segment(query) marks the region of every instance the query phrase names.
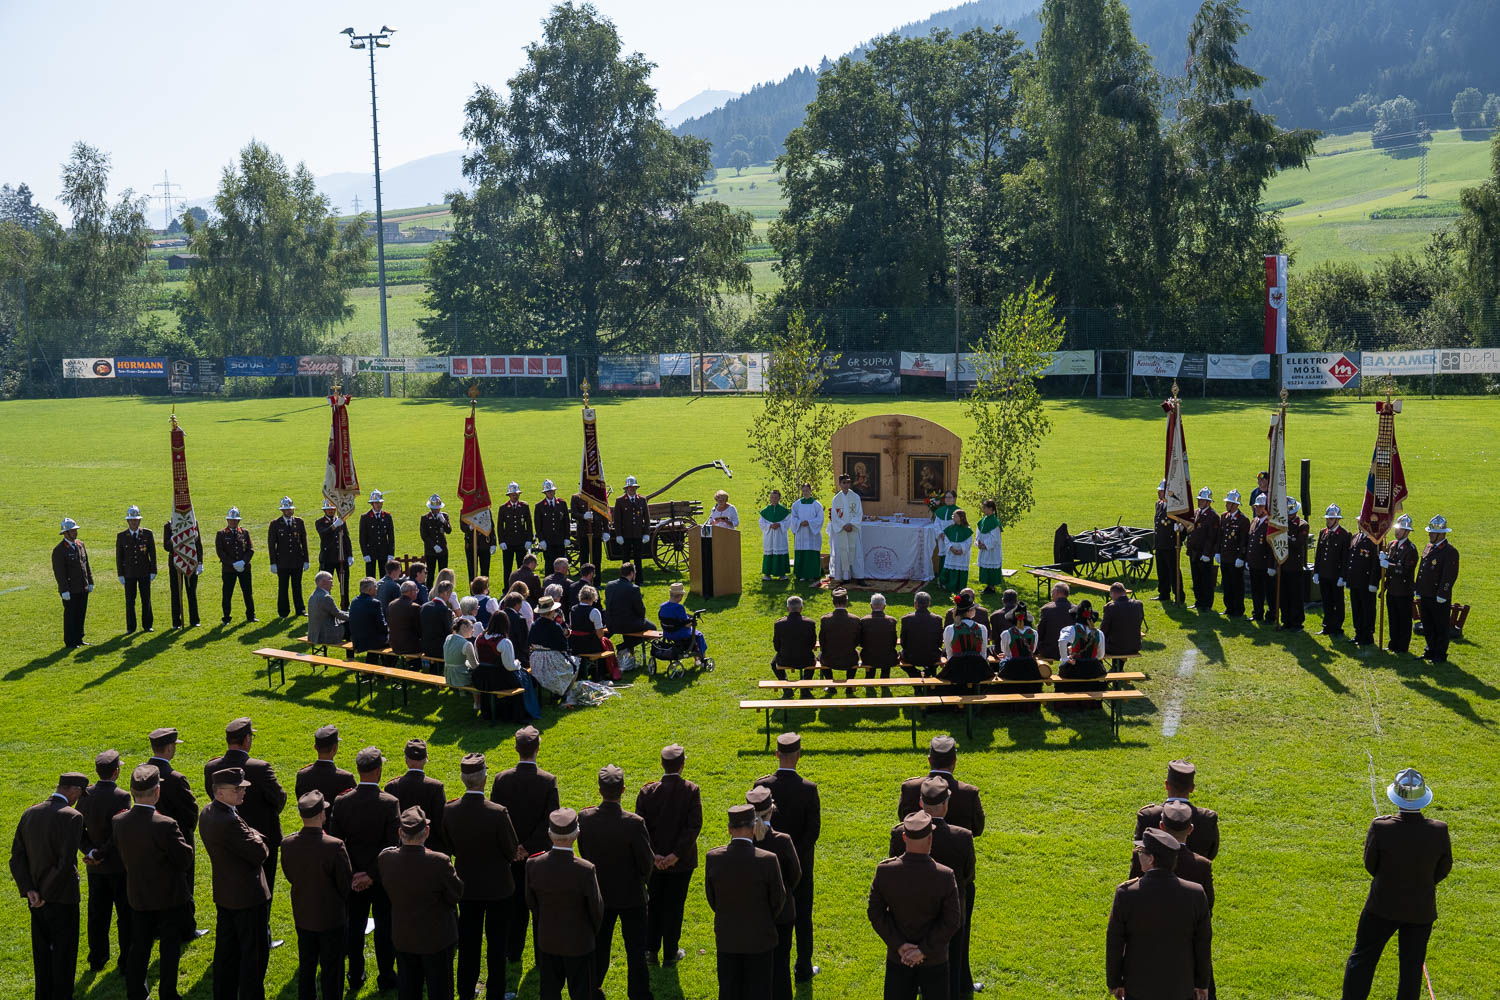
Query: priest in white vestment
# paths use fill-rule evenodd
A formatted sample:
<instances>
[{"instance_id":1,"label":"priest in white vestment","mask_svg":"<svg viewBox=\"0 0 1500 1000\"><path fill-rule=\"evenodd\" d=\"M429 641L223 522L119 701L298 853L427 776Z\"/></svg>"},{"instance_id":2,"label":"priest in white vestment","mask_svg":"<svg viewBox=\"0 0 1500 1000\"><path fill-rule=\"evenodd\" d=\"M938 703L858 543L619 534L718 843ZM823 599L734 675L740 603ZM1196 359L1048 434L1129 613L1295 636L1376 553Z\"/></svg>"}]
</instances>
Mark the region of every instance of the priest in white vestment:
<instances>
[{"instance_id":1,"label":"priest in white vestment","mask_svg":"<svg viewBox=\"0 0 1500 1000\"><path fill-rule=\"evenodd\" d=\"M840 489L831 500L828 511L828 520L830 544L830 579L838 581L863 580L865 575L860 535L863 517L861 498L850 487L851 481L849 475L840 475L838 480Z\"/></svg>"}]
</instances>

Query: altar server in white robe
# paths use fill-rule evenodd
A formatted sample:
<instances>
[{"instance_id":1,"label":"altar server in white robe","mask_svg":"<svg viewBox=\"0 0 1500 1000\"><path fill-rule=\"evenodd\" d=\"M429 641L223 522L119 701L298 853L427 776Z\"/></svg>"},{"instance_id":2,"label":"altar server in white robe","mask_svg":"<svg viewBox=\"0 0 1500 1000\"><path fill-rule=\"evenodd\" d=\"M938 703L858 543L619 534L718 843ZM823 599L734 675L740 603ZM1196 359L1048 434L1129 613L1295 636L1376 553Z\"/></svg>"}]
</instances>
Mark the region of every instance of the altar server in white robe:
<instances>
[{"instance_id":1,"label":"altar server in white robe","mask_svg":"<svg viewBox=\"0 0 1500 1000\"><path fill-rule=\"evenodd\" d=\"M994 593L998 587L1004 587L1002 552L1002 533L995 502L991 500L985 500L982 505L983 515L975 527L978 558L979 583L984 584L984 594Z\"/></svg>"},{"instance_id":2,"label":"altar server in white robe","mask_svg":"<svg viewBox=\"0 0 1500 1000\"><path fill-rule=\"evenodd\" d=\"M839 475L838 480L840 489L831 500L828 519L830 543L830 579L839 581L864 580L863 552L860 537L863 516L861 499L850 487L851 481L849 475Z\"/></svg>"},{"instance_id":3,"label":"altar server in white robe","mask_svg":"<svg viewBox=\"0 0 1500 1000\"><path fill-rule=\"evenodd\" d=\"M793 544L794 548L793 573L798 580L817 582L822 578L821 561L822 532L825 516L821 503L812 496L812 486L804 482L801 486L801 498L793 505L791 515L788 520L793 527Z\"/></svg>"}]
</instances>

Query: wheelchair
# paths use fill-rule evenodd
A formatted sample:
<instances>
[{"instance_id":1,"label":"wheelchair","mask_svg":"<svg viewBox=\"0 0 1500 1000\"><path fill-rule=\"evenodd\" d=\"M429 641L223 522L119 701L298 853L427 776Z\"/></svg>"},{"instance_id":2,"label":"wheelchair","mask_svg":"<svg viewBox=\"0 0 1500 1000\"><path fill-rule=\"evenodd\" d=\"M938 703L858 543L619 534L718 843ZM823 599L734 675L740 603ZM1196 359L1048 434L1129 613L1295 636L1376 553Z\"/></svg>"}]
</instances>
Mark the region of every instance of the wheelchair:
<instances>
[{"instance_id":1,"label":"wheelchair","mask_svg":"<svg viewBox=\"0 0 1500 1000\"><path fill-rule=\"evenodd\" d=\"M651 643L646 665L648 675L653 676L657 673L657 661L667 662L666 676L670 679L679 679L687 673L682 661L692 659L693 665L708 673L715 670L715 662L713 658L699 653L696 640L700 618L709 612L705 608L691 612L687 625L693 630L692 634L684 638L670 639L666 638L655 640Z\"/></svg>"}]
</instances>

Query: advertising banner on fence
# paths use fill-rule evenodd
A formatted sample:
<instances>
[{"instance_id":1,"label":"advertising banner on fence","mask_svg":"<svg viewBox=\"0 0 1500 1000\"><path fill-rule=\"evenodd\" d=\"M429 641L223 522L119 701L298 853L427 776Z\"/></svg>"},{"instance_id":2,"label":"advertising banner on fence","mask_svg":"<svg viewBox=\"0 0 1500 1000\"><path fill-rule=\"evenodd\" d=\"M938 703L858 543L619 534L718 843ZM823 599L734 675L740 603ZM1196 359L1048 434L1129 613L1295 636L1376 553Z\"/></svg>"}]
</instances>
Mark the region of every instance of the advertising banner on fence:
<instances>
[{"instance_id":1,"label":"advertising banner on fence","mask_svg":"<svg viewBox=\"0 0 1500 1000\"><path fill-rule=\"evenodd\" d=\"M262 357L256 356L239 356L224 358L226 376L259 376L263 377L288 376L297 374L297 358L293 356Z\"/></svg>"},{"instance_id":2,"label":"advertising banner on fence","mask_svg":"<svg viewBox=\"0 0 1500 1000\"><path fill-rule=\"evenodd\" d=\"M1430 349L1410 351L1366 351L1359 354L1362 377L1376 377L1386 375L1429 375L1437 370L1439 351Z\"/></svg>"},{"instance_id":3,"label":"advertising banner on fence","mask_svg":"<svg viewBox=\"0 0 1500 1000\"><path fill-rule=\"evenodd\" d=\"M450 358L449 374L458 377L515 377L538 378L562 378L567 376L566 358L561 356L510 355L506 356L474 356Z\"/></svg>"},{"instance_id":4,"label":"advertising banner on fence","mask_svg":"<svg viewBox=\"0 0 1500 1000\"><path fill-rule=\"evenodd\" d=\"M1040 373L1044 376L1065 376L1092 375L1095 370L1095 359L1093 351L1053 351L1051 364Z\"/></svg>"},{"instance_id":5,"label":"advertising banner on fence","mask_svg":"<svg viewBox=\"0 0 1500 1000\"><path fill-rule=\"evenodd\" d=\"M960 385L977 383L977 377L974 365L976 357L974 353L966 352L956 355L956 363L950 363L946 370L946 381L953 382L956 378ZM954 358L953 354L948 356L950 359Z\"/></svg>"},{"instance_id":6,"label":"advertising banner on fence","mask_svg":"<svg viewBox=\"0 0 1500 1000\"><path fill-rule=\"evenodd\" d=\"M124 378L128 377L143 378L166 378L167 361L166 357L118 357L114 359L115 377Z\"/></svg>"},{"instance_id":7,"label":"advertising banner on fence","mask_svg":"<svg viewBox=\"0 0 1500 1000\"><path fill-rule=\"evenodd\" d=\"M1138 376L1177 377L1184 355L1180 352L1147 352L1137 351L1132 353L1132 374Z\"/></svg>"},{"instance_id":8,"label":"advertising banner on fence","mask_svg":"<svg viewBox=\"0 0 1500 1000\"><path fill-rule=\"evenodd\" d=\"M757 353L707 353L695 356L691 386L693 392L759 392L763 390L764 355Z\"/></svg>"},{"instance_id":9,"label":"advertising banner on fence","mask_svg":"<svg viewBox=\"0 0 1500 1000\"><path fill-rule=\"evenodd\" d=\"M355 365L354 370L356 374L371 373L385 373L400 374L408 371L407 364L408 359L401 357L387 357L359 356L354 359Z\"/></svg>"},{"instance_id":10,"label":"advertising banner on fence","mask_svg":"<svg viewBox=\"0 0 1500 1000\"><path fill-rule=\"evenodd\" d=\"M920 377L945 378L953 354L916 352L901 352L899 374L905 376Z\"/></svg>"},{"instance_id":11,"label":"advertising banner on fence","mask_svg":"<svg viewBox=\"0 0 1500 1000\"><path fill-rule=\"evenodd\" d=\"M874 353L859 353L843 352L835 360L829 355L824 356L825 379L823 390L833 394L895 394L900 390L900 356L897 352Z\"/></svg>"},{"instance_id":12,"label":"advertising banner on fence","mask_svg":"<svg viewBox=\"0 0 1500 1000\"><path fill-rule=\"evenodd\" d=\"M1185 353L1177 374L1178 378L1189 379L1205 379L1207 375L1207 355L1200 352Z\"/></svg>"},{"instance_id":13,"label":"advertising banner on fence","mask_svg":"<svg viewBox=\"0 0 1500 1000\"><path fill-rule=\"evenodd\" d=\"M168 384L171 392L181 394L196 394L217 393L222 391L225 374L222 359L192 359L172 358L168 364Z\"/></svg>"},{"instance_id":14,"label":"advertising banner on fence","mask_svg":"<svg viewBox=\"0 0 1500 1000\"><path fill-rule=\"evenodd\" d=\"M1282 386L1289 390L1334 389L1358 386L1360 378L1359 356L1357 352L1344 353L1303 353L1282 355Z\"/></svg>"},{"instance_id":15,"label":"advertising banner on fence","mask_svg":"<svg viewBox=\"0 0 1500 1000\"><path fill-rule=\"evenodd\" d=\"M659 355L659 375L664 376L688 376L692 373L693 361L693 355L689 353L667 353Z\"/></svg>"},{"instance_id":16,"label":"advertising banner on fence","mask_svg":"<svg viewBox=\"0 0 1500 1000\"><path fill-rule=\"evenodd\" d=\"M1206 358L1207 374L1208 379L1236 380L1270 379L1270 354L1246 355L1232 355L1208 354Z\"/></svg>"},{"instance_id":17,"label":"advertising banner on fence","mask_svg":"<svg viewBox=\"0 0 1500 1000\"><path fill-rule=\"evenodd\" d=\"M311 356L298 356L295 375L304 376L335 376L343 374L344 367L342 356L332 355L315 355Z\"/></svg>"},{"instance_id":18,"label":"advertising banner on fence","mask_svg":"<svg viewBox=\"0 0 1500 1000\"><path fill-rule=\"evenodd\" d=\"M116 378L113 358L64 358L63 363L63 374L66 379L87 379Z\"/></svg>"},{"instance_id":19,"label":"advertising banner on fence","mask_svg":"<svg viewBox=\"0 0 1500 1000\"><path fill-rule=\"evenodd\" d=\"M616 390L620 391L652 389L660 389L660 357L655 354L629 354L625 355L605 355L599 357L597 367L598 387L602 390Z\"/></svg>"},{"instance_id":20,"label":"advertising banner on fence","mask_svg":"<svg viewBox=\"0 0 1500 1000\"><path fill-rule=\"evenodd\" d=\"M1495 348L1439 350L1439 374L1500 374L1500 349Z\"/></svg>"},{"instance_id":21,"label":"advertising banner on fence","mask_svg":"<svg viewBox=\"0 0 1500 1000\"><path fill-rule=\"evenodd\" d=\"M405 359L407 363L406 372L413 374L447 374L449 370L449 358L445 357L436 356L432 357L409 357Z\"/></svg>"}]
</instances>

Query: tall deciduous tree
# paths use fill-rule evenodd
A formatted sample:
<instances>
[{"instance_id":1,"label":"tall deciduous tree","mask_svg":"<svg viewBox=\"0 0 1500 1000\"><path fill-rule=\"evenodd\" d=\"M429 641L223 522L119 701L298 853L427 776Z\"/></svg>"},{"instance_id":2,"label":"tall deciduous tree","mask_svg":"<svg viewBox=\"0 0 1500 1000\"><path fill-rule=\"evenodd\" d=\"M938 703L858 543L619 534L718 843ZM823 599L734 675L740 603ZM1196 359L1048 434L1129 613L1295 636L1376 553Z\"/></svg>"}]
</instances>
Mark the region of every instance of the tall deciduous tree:
<instances>
[{"instance_id":1,"label":"tall deciduous tree","mask_svg":"<svg viewBox=\"0 0 1500 1000\"><path fill-rule=\"evenodd\" d=\"M994 499L1002 528L1016 524L1035 504L1033 477L1037 450L1051 428L1037 384L1063 339L1063 322L1056 314L1054 298L1046 281L1004 299L996 322L971 346L978 383L962 405L976 427L965 443L963 462L967 485L964 491L978 501Z\"/></svg>"},{"instance_id":2,"label":"tall deciduous tree","mask_svg":"<svg viewBox=\"0 0 1500 1000\"><path fill-rule=\"evenodd\" d=\"M482 85L466 104L464 172L475 192L453 197L454 238L436 248L429 260L429 304L435 316L421 323L426 341L440 351L543 349L591 354L611 349L651 348L695 325L707 302L727 291L748 291L751 274L741 259L751 231L750 215L694 198L709 169L709 147L703 140L673 136L656 117L656 93L647 80L652 66L638 53L623 57L617 29L589 4L564 3L552 9L541 41L527 47L527 65L511 80L505 97Z\"/></svg>"},{"instance_id":3,"label":"tall deciduous tree","mask_svg":"<svg viewBox=\"0 0 1500 1000\"><path fill-rule=\"evenodd\" d=\"M214 203L214 216L204 223L188 212L181 217L200 265L190 270L187 296L178 308L185 326L193 327L202 347L232 354L300 354L318 349L329 327L353 314L347 290L362 280L371 241L363 215L341 230L304 163L290 170L283 159L257 140L242 148L237 162L225 167Z\"/></svg>"},{"instance_id":4,"label":"tall deciduous tree","mask_svg":"<svg viewBox=\"0 0 1500 1000\"><path fill-rule=\"evenodd\" d=\"M804 481L811 484L815 494L823 494L831 484L832 471L828 447L833 433L847 421L847 414L821 399L821 389L826 377L825 365L836 362L840 355L827 353L823 334L799 311L791 313L785 330L778 334L764 370L765 389L763 410L754 418L747 434L753 459L765 471L764 490L780 489L789 502Z\"/></svg>"},{"instance_id":5,"label":"tall deciduous tree","mask_svg":"<svg viewBox=\"0 0 1500 1000\"><path fill-rule=\"evenodd\" d=\"M1500 325L1500 132L1490 141L1491 163L1491 177L1480 185L1462 189L1460 193L1461 214L1456 227L1457 240L1464 256L1464 292L1470 314L1479 330L1491 335Z\"/></svg>"}]
</instances>

